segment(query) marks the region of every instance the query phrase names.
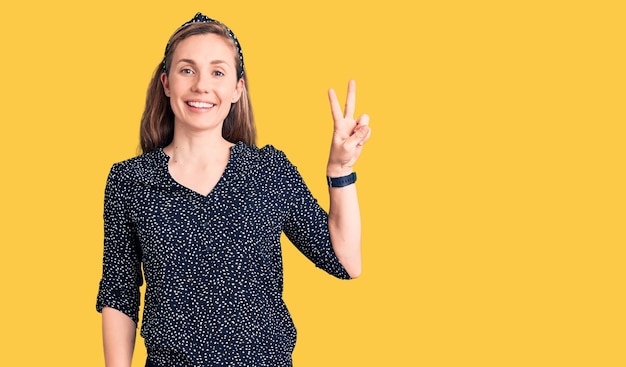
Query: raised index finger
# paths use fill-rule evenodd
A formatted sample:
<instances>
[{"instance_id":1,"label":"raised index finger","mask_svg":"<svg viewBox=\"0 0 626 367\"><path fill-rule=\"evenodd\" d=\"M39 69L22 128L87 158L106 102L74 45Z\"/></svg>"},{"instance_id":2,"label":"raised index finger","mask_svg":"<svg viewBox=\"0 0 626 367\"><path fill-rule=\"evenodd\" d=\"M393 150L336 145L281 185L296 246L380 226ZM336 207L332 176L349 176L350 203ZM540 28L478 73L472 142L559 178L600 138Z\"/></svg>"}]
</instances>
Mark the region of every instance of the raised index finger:
<instances>
[{"instance_id":1,"label":"raised index finger","mask_svg":"<svg viewBox=\"0 0 626 367\"><path fill-rule=\"evenodd\" d=\"M338 101L335 91L331 88L328 92L329 99L331 107L331 111L335 126L343 119L342 114L341 108Z\"/></svg>"}]
</instances>

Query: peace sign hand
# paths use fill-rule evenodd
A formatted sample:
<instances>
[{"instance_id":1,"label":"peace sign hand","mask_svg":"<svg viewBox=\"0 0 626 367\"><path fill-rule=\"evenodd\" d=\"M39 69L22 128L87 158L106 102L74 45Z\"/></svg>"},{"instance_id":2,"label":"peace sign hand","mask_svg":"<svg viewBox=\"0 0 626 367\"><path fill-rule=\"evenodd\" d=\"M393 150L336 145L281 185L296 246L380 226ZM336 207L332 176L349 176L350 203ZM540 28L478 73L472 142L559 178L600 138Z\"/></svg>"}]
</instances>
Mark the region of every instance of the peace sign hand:
<instances>
[{"instance_id":1,"label":"peace sign hand","mask_svg":"<svg viewBox=\"0 0 626 367\"><path fill-rule=\"evenodd\" d=\"M347 97L343 114L334 90L330 89L328 93L334 125L334 129L327 169L327 175L331 177L338 177L348 175L353 171L353 167L361 153L364 143L369 139L371 132L369 125L369 116L365 114L361 115L355 121L354 116L356 97L356 84L354 80L351 80L348 85Z\"/></svg>"}]
</instances>

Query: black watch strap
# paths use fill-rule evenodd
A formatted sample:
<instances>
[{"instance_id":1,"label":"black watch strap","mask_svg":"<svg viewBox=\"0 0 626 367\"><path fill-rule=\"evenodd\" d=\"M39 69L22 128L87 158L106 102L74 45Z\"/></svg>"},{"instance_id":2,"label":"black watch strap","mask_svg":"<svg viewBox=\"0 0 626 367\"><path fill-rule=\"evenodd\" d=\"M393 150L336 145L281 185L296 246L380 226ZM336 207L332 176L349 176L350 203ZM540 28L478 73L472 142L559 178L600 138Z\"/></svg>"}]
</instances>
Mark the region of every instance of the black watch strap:
<instances>
[{"instance_id":1,"label":"black watch strap","mask_svg":"<svg viewBox=\"0 0 626 367\"><path fill-rule=\"evenodd\" d=\"M350 185L355 183L356 181L356 172L352 172L351 174L344 176L335 178L327 176L327 180L329 188L330 187L342 187Z\"/></svg>"}]
</instances>

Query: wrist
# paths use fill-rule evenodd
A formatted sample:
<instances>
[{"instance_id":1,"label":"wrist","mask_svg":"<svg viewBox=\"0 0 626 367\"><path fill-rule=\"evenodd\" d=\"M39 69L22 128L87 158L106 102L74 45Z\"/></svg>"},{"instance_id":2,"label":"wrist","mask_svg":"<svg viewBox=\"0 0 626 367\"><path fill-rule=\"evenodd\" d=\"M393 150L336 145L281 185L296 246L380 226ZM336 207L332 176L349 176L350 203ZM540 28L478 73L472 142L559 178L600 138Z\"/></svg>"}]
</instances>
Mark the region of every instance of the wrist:
<instances>
[{"instance_id":1,"label":"wrist","mask_svg":"<svg viewBox=\"0 0 626 367\"><path fill-rule=\"evenodd\" d=\"M339 177L346 176L352 173L354 168L350 167L346 167L331 165L330 164L327 168L326 175L329 177Z\"/></svg>"}]
</instances>

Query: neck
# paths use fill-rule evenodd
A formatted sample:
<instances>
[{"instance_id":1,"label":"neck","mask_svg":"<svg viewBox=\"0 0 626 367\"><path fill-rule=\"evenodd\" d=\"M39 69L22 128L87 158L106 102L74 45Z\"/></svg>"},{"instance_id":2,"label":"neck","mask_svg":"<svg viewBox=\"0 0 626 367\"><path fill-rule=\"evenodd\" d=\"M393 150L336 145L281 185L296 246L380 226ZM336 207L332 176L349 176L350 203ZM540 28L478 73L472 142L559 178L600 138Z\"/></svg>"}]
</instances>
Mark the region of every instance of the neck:
<instances>
[{"instance_id":1,"label":"neck","mask_svg":"<svg viewBox=\"0 0 626 367\"><path fill-rule=\"evenodd\" d=\"M234 145L223 138L220 133L220 136L206 134L198 135L175 134L172 143L165 147L164 151L171 159L174 164L178 163L198 165L209 165L216 161L222 161L230 156L230 148Z\"/></svg>"}]
</instances>

